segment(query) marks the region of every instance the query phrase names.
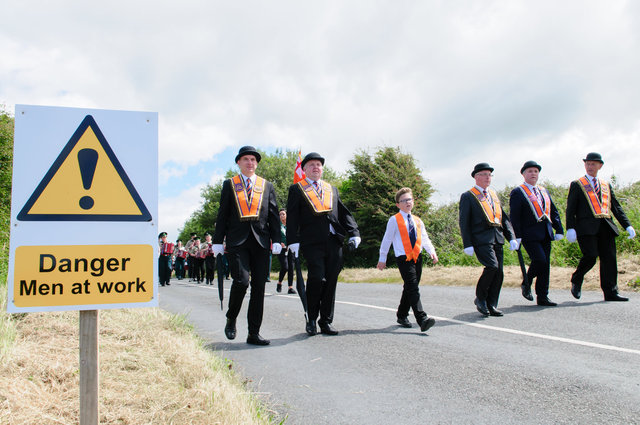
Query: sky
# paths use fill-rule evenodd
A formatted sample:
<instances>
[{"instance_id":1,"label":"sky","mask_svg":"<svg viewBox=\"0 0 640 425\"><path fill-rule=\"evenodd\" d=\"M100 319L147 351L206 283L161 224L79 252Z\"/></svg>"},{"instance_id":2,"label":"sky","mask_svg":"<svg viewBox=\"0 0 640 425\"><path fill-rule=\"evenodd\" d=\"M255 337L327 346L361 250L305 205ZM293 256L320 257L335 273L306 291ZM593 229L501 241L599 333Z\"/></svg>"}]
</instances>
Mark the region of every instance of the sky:
<instances>
[{"instance_id":1,"label":"sky","mask_svg":"<svg viewBox=\"0 0 640 425\"><path fill-rule=\"evenodd\" d=\"M477 162L489 162L494 168L494 188L521 183L520 166L531 158L542 165L541 178L565 185L585 172L581 161L589 151L601 152L605 163L600 175L608 179L613 174L624 184L636 181L640 123L640 2L615 0L393 1L179 1L25 1L4 2L0 30L0 105L11 112L16 104L159 112L159 227L175 238L187 218L201 205L200 189L221 179L241 146L250 144L270 153L277 148L321 152L330 168L345 173L355 152L394 145L413 155L424 176L437 190L432 199L437 205L454 201L474 183L469 173Z\"/></svg>"}]
</instances>

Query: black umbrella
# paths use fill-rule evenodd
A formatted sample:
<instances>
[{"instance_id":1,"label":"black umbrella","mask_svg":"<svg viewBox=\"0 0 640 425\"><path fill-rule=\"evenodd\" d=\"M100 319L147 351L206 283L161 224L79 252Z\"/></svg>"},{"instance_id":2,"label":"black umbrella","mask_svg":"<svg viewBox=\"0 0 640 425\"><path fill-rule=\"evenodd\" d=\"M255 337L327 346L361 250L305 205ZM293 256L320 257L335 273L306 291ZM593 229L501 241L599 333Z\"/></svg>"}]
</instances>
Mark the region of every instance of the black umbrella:
<instances>
[{"instance_id":1,"label":"black umbrella","mask_svg":"<svg viewBox=\"0 0 640 425\"><path fill-rule=\"evenodd\" d=\"M218 288L221 310L223 310L223 290L225 271L223 258L223 254L218 254L216 259L216 263L218 276Z\"/></svg>"},{"instance_id":2,"label":"black umbrella","mask_svg":"<svg viewBox=\"0 0 640 425\"><path fill-rule=\"evenodd\" d=\"M296 280L296 285L297 291L302 303L304 311L305 322L308 322L307 313L307 299L305 285L301 269L300 261L299 257L298 257L293 254L295 258Z\"/></svg>"},{"instance_id":3,"label":"black umbrella","mask_svg":"<svg viewBox=\"0 0 640 425\"><path fill-rule=\"evenodd\" d=\"M529 300L529 301L533 301L533 296L531 292L531 287L528 281L526 268L523 256L521 250L521 246L517 251L518 258L523 278L521 286L522 293L523 297Z\"/></svg>"}]
</instances>

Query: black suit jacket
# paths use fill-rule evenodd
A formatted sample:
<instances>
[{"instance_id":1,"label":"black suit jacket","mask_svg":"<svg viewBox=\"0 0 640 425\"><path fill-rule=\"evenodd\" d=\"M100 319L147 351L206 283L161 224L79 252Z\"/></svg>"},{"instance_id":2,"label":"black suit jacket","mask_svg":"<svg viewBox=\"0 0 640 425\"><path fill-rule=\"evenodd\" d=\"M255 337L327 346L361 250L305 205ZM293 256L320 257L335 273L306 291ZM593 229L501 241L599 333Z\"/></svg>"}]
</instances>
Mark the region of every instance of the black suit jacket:
<instances>
[{"instance_id":1,"label":"black suit jacket","mask_svg":"<svg viewBox=\"0 0 640 425\"><path fill-rule=\"evenodd\" d=\"M566 225L568 229L575 229L578 236L585 235L597 235L600 225L606 223L613 231L615 235L619 235L619 230L611 218L595 218L592 212L579 182L576 180L571 183L568 194L566 214ZM625 229L632 224L629 220L618 202L614 194L613 188L610 186L610 211Z\"/></svg>"},{"instance_id":2,"label":"black suit jacket","mask_svg":"<svg viewBox=\"0 0 640 425\"><path fill-rule=\"evenodd\" d=\"M554 229L559 234L563 234L564 232L558 211L550 196L551 201L550 212L551 221L545 220L538 222L532 211L527 199L520 187L516 187L510 194L510 218L516 237L526 241L543 241L548 236L552 241L554 238Z\"/></svg>"},{"instance_id":3,"label":"black suit jacket","mask_svg":"<svg viewBox=\"0 0 640 425\"><path fill-rule=\"evenodd\" d=\"M303 245L326 242L330 237L329 223L333 226L339 242L342 243L347 235L351 237L359 236L359 231L355 219L340 199L337 188L332 186L333 195L332 210L328 213L315 214L312 208L297 183L290 186L289 190L287 208L287 230L286 237L288 244L299 243Z\"/></svg>"},{"instance_id":4,"label":"black suit jacket","mask_svg":"<svg viewBox=\"0 0 640 425\"><path fill-rule=\"evenodd\" d=\"M230 247L239 246L246 241L251 232L260 245L269 250L271 241L275 243L280 243L280 223L275 191L272 183L266 181L258 219L241 221L235 201L235 196L233 192L231 179L227 179L223 183L219 208L213 240L214 244L222 244L226 235L226 245Z\"/></svg>"},{"instance_id":5,"label":"black suit jacket","mask_svg":"<svg viewBox=\"0 0 640 425\"><path fill-rule=\"evenodd\" d=\"M464 248L468 247L495 243L504 244L505 236L510 240L515 239L513 229L508 216L503 209L502 212L502 227L490 226L480 205L475 197L470 191L466 191L461 196L459 206L459 224Z\"/></svg>"}]
</instances>

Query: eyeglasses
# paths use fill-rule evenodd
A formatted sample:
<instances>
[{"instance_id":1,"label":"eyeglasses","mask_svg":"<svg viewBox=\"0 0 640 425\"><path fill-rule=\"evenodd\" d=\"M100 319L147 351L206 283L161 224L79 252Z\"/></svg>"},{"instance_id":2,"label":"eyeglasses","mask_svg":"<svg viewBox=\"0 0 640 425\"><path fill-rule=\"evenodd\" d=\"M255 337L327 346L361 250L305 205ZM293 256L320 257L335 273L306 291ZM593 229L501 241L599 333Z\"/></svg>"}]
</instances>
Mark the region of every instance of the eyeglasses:
<instances>
[{"instance_id":1,"label":"eyeglasses","mask_svg":"<svg viewBox=\"0 0 640 425\"><path fill-rule=\"evenodd\" d=\"M400 203L406 203L414 200L412 199L414 198L408 198L404 199L397 201Z\"/></svg>"}]
</instances>

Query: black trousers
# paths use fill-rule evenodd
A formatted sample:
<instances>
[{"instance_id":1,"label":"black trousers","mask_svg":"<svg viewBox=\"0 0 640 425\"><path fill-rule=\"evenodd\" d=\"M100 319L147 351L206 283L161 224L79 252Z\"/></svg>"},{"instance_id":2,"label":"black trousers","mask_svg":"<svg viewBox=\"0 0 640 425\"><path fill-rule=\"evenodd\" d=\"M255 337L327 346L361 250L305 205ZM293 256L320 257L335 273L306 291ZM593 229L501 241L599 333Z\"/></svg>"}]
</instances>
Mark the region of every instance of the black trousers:
<instances>
[{"instance_id":1,"label":"black trousers","mask_svg":"<svg viewBox=\"0 0 640 425\"><path fill-rule=\"evenodd\" d=\"M194 277L195 259L195 257L191 255L190 254L187 258L188 272L188 276L190 280L195 278Z\"/></svg>"},{"instance_id":2,"label":"black trousers","mask_svg":"<svg viewBox=\"0 0 640 425\"><path fill-rule=\"evenodd\" d=\"M242 245L234 247L227 247L227 253L232 281L229 298L229 305L226 318L235 320L239 314L247 289L251 287L247 316L249 334L258 334L262 324L265 286L266 279L269 269L269 250L261 247L251 233L248 238Z\"/></svg>"},{"instance_id":3,"label":"black trousers","mask_svg":"<svg viewBox=\"0 0 640 425\"><path fill-rule=\"evenodd\" d=\"M176 257L175 262L175 270L176 278L181 279L185 278L184 277L184 267L185 259L180 257Z\"/></svg>"},{"instance_id":4,"label":"black trousers","mask_svg":"<svg viewBox=\"0 0 640 425\"><path fill-rule=\"evenodd\" d=\"M201 282L203 279L204 264L204 260L205 259L201 258L194 257L193 262L193 279L197 281L197 282Z\"/></svg>"},{"instance_id":5,"label":"black trousers","mask_svg":"<svg viewBox=\"0 0 640 425\"><path fill-rule=\"evenodd\" d=\"M319 324L329 324L333 322L336 290L338 277L343 265L343 258L342 245L335 236L330 236L326 243L303 245L301 249L307 263L308 273L306 290L308 307L308 320L315 321L320 317Z\"/></svg>"},{"instance_id":6,"label":"black trousers","mask_svg":"<svg viewBox=\"0 0 640 425\"><path fill-rule=\"evenodd\" d=\"M171 255L160 255L158 260L158 264L159 270L158 270L160 285L164 285L170 281L171 273L172 272L171 265Z\"/></svg>"},{"instance_id":7,"label":"black trousers","mask_svg":"<svg viewBox=\"0 0 640 425\"><path fill-rule=\"evenodd\" d=\"M548 296L549 288L550 264L551 240L548 236L544 241L527 241L523 240L522 244L527 252L531 260L530 266L527 272L527 279L531 284L535 278L535 291L538 298L544 298Z\"/></svg>"},{"instance_id":8,"label":"black trousers","mask_svg":"<svg viewBox=\"0 0 640 425\"><path fill-rule=\"evenodd\" d=\"M406 254L395 258L402 278L404 282L402 296L397 311L397 317L401 319L407 317L409 313L409 309L412 309L415 318L418 323L422 323L427 316L423 309L420 298L419 287L422 271L422 254L420 254L416 262L410 261L406 261Z\"/></svg>"},{"instance_id":9,"label":"black trousers","mask_svg":"<svg viewBox=\"0 0 640 425\"><path fill-rule=\"evenodd\" d=\"M478 281L476 288L476 295L478 299L486 301L489 306L497 307L504 276L503 269L503 247L501 243L490 244L474 246L474 250L477 258L480 263L485 266L483 272Z\"/></svg>"},{"instance_id":10,"label":"black trousers","mask_svg":"<svg viewBox=\"0 0 640 425\"><path fill-rule=\"evenodd\" d=\"M295 271L295 256L293 252L284 249L278 256L280 264L280 271L279 275L278 282L282 282L285 276L288 272L288 285L290 288L293 284L293 279Z\"/></svg>"},{"instance_id":11,"label":"black trousers","mask_svg":"<svg viewBox=\"0 0 640 425\"><path fill-rule=\"evenodd\" d=\"M578 242L583 256L580 261L576 270L572 275L571 282L575 284L582 285L584 276L595 264L598 257L600 258L600 281L601 287L605 295L614 294L618 292L617 281L617 263L616 254L615 233L606 223L602 222L596 235L588 235L578 236Z\"/></svg>"},{"instance_id":12,"label":"black trousers","mask_svg":"<svg viewBox=\"0 0 640 425\"><path fill-rule=\"evenodd\" d=\"M210 256L205 257L204 261L205 271L205 275L207 283L211 283L214 279L215 263L215 257L212 255L208 255Z\"/></svg>"}]
</instances>

